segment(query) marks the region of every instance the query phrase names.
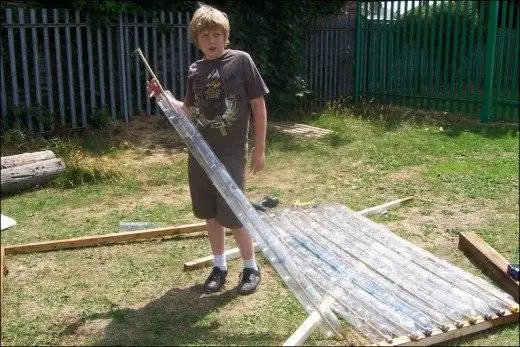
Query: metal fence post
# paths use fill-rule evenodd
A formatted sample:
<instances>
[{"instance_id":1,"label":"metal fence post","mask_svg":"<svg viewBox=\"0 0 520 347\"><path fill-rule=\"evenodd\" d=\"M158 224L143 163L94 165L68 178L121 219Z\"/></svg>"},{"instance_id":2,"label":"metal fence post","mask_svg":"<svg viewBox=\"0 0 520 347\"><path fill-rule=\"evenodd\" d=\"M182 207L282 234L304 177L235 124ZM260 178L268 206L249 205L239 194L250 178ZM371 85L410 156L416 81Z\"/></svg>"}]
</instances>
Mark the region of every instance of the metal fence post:
<instances>
[{"instance_id":1,"label":"metal fence post","mask_svg":"<svg viewBox=\"0 0 520 347\"><path fill-rule=\"evenodd\" d=\"M358 0L356 3L356 19L355 23L356 29L355 27L356 32L355 51L355 75L354 96L354 102L357 103L359 102L361 79L361 52L362 48L361 41L361 1Z\"/></svg>"},{"instance_id":2,"label":"metal fence post","mask_svg":"<svg viewBox=\"0 0 520 347\"><path fill-rule=\"evenodd\" d=\"M498 11L499 1L488 1L488 10L489 16L487 30L488 28L486 43L486 55L484 81L484 93L482 103L481 115L480 116L481 122L488 122L491 117L492 90L495 60L496 41L498 17Z\"/></svg>"}]
</instances>

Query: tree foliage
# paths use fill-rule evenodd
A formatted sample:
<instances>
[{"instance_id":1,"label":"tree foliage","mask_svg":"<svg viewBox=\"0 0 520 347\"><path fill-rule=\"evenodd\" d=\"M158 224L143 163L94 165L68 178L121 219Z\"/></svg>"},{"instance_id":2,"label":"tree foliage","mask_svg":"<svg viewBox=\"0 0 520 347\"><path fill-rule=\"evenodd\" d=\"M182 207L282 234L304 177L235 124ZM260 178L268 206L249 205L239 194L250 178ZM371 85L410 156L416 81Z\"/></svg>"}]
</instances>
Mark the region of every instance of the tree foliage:
<instances>
[{"instance_id":1,"label":"tree foliage","mask_svg":"<svg viewBox=\"0 0 520 347\"><path fill-rule=\"evenodd\" d=\"M397 16L399 27L408 37L404 38L411 41L418 41L422 39L418 37L412 37L413 29L420 27L422 32L438 36L441 30L441 42L447 42L448 35L455 36L454 26L456 22L458 28L464 28L464 34L466 39L470 37L478 30L479 22L479 3L472 1L461 1L459 2L453 2L441 3L433 5L427 4L413 8L402 15Z\"/></svg>"},{"instance_id":2,"label":"tree foliage","mask_svg":"<svg viewBox=\"0 0 520 347\"><path fill-rule=\"evenodd\" d=\"M313 27L314 21L321 16L338 13L346 2L337 0L324 2L315 0L287 1L281 1L265 0L252 2L227 0L228 1L207 1L211 4L227 13L231 24L231 47L249 52L255 61L265 80L270 90L269 101L270 115L276 117L283 118L283 113L290 110L302 100L310 92L303 77L302 56L302 51L308 29Z\"/></svg>"}]
</instances>

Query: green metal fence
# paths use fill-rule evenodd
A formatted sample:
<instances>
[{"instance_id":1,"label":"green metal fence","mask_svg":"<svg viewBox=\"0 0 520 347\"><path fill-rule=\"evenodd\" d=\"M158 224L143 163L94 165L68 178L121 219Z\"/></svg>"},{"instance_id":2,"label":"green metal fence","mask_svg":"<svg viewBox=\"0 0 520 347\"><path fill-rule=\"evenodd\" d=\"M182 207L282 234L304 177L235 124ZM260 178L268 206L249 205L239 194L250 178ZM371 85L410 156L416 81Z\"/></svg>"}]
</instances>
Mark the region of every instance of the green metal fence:
<instances>
[{"instance_id":1,"label":"green metal fence","mask_svg":"<svg viewBox=\"0 0 520 347\"><path fill-rule=\"evenodd\" d=\"M482 121L518 121L519 95L520 6L516 0L500 1L458 1L438 0L434 1L358 1L356 36L356 75L354 94L356 102L362 99L479 115Z\"/></svg>"}]
</instances>

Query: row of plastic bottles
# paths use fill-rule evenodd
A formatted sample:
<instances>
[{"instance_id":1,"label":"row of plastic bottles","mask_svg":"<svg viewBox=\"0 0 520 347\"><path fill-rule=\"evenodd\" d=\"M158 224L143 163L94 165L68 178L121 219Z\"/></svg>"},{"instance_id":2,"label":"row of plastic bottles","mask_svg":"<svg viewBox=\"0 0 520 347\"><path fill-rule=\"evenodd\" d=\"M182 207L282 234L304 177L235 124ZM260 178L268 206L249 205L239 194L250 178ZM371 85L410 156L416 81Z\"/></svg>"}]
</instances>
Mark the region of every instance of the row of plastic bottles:
<instances>
[{"instance_id":1,"label":"row of plastic bottles","mask_svg":"<svg viewBox=\"0 0 520 347\"><path fill-rule=\"evenodd\" d=\"M413 256L414 261L434 273L441 273L448 278L456 278L458 284L465 284L477 290L482 294L500 301L503 308L516 312L518 309L518 305L514 300L512 296L507 293L502 291L483 279L461 269L443 259L437 257L420 247L413 244L393 233L389 230L377 224L370 220L363 220L363 223L371 225L375 228L378 228L377 238L388 247L397 251L404 256ZM346 215L351 216L353 211L342 205L331 205L327 206L322 206L323 210L328 210L336 214L345 216ZM365 236L374 238L375 235L364 233ZM361 221L361 215L356 218Z\"/></svg>"},{"instance_id":2,"label":"row of plastic bottles","mask_svg":"<svg viewBox=\"0 0 520 347\"><path fill-rule=\"evenodd\" d=\"M489 319L493 313L501 313L497 309L498 303L505 305L489 292L474 284L465 277L447 274L440 270L440 276L428 272L425 264L417 262L415 251L410 249L397 250L390 244L394 241L386 238L382 242L378 234L380 226L367 228L363 221L354 223L350 220L352 212L342 214L330 207L317 206L317 208L302 210L294 209L269 213L264 218L271 226L275 226L281 240L286 243L293 257L301 259L302 272L311 280L318 278L316 282L317 289L326 293L338 288L343 288L350 299L354 292L357 306L350 306L338 297L334 303L337 314L350 316L345 319L357 322L363 322L374 328L365 332L373 338L391 332L395 333L403 328L411 339L418 331L425 335L431 334L432 324L445 332L451 323L461 328L465 321L474 322L479 314ZM373 318L366 313L373 312L373 306L391 320L374 324ZM308 265L314 272L309 275ZM336 283L332 288L325 284ZM326 207L330 210L326 211L319 210ZM360 306L363 301L368 307ZM358 312L365 312L363 317ZM428 261L436 258L432 256Z\"/></svg>"},{"instance_id":3,"label":"row of plastic bottles","mask_svg":"<svg viewBox=\"0 0 520 347\"><path fill-rule=\"evenodd\" d=\"M350 224L350 227L358 231L357 234L364 237L364 239L374 241L388 249L393 250L408 261L421 267L430 274L434 274L438 278L448 282L456 281L457 287L474 296L477 296L485 300L493 311L498 315L504 314L504 310L518 311L518 305L510 295L498 289L486 281L463 270L411 243L398 236L387 229L367 219L357 215L347 207L340 205L333 206L323 206L319 207L318 211L325 214L327 210L338 219L343 226L346 221ZM363 227L358 230L359 226Z\"/></svg>"}]
</instances>

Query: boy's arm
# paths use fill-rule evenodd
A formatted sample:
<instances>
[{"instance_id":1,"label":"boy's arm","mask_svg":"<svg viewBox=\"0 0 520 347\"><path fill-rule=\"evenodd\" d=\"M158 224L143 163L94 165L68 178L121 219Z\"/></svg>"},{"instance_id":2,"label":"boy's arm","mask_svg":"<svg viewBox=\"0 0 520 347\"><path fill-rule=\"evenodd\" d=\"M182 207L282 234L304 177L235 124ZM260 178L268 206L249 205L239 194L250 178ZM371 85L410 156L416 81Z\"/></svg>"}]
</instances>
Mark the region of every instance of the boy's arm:
<instances>
[{"instance_id":1,"label":"boy's arm","mask_svg":"<svg viewBox=\"0 0 520 347\"><path fill-rule=\"evenodd\" d=\"M254 173L260 170L264 167L265 159L265 144L266 136L267 114L266 108L265 101L263 96L250 100L253 118L254 126L254 147L252 151L252 154L250 166Z\"/></svg>"}]
</instances>

